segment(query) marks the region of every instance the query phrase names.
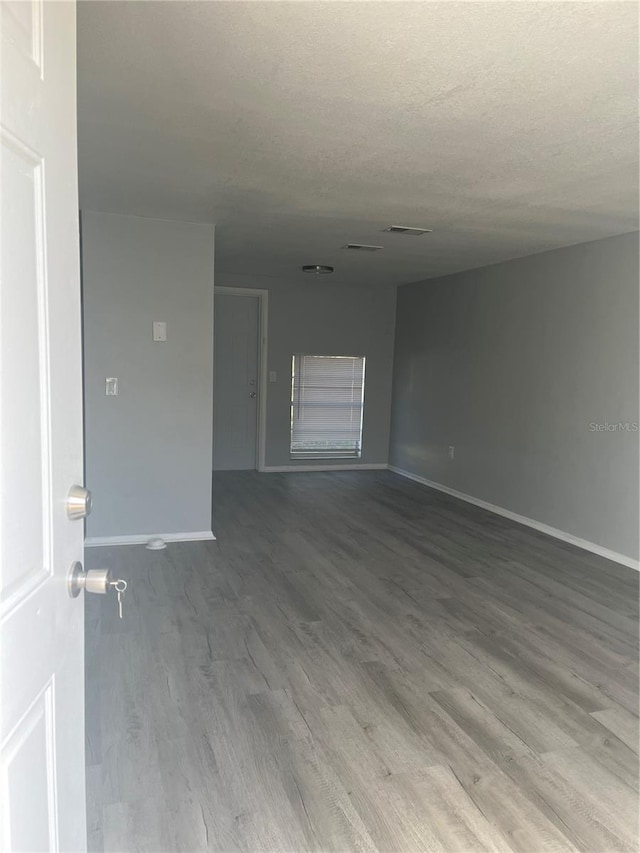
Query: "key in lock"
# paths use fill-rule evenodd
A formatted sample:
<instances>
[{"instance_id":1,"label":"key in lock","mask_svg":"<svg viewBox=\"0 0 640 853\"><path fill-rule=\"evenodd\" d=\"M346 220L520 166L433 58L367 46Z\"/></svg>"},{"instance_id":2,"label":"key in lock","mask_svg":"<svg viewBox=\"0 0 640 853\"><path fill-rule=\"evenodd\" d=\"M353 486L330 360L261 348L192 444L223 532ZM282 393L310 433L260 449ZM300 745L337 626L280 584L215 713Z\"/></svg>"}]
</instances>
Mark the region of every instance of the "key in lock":
<instances>
[{"instance_id":1,"label":"key in lock","mask_svg":"<svg viewBox=\"0 0 640 853\"><path fill-rule=\"evenodd\" d=\"M101 594L107 594L112 587L117 594L119 618L123 619L123 602L124 594L127 588L127 582L123 579L113 579L109 569L98 569L85 571L80 562L75 562L71 568L68 579L68 588L70 596L74 598L78 596L83 589L88 593Z\"/></svg>"}]
</instances>

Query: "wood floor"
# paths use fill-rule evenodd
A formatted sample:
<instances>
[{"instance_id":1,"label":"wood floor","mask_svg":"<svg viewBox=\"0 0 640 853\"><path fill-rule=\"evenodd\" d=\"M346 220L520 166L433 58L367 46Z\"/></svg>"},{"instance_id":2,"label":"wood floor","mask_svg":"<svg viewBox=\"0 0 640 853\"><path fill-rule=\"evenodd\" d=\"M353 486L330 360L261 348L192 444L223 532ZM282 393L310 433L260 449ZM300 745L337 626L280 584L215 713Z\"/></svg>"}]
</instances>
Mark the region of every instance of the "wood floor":
<instances>
[{"instance_id":1,"label":"wood floor","mask_svg":"<svg viewBox=\"0 0 640 853\"><path fill-rule=\"evenodd\" d=\"M546 851L638 851L638 574L387 472L278 474L218 473L213 486L217 542L171 545L161 553L138 546L89 550L89 567L107 565L129 581L124 622L118 622L115 601L87 595L87 716L90 849L110 851Z\"/></svg>"}]
</instances>

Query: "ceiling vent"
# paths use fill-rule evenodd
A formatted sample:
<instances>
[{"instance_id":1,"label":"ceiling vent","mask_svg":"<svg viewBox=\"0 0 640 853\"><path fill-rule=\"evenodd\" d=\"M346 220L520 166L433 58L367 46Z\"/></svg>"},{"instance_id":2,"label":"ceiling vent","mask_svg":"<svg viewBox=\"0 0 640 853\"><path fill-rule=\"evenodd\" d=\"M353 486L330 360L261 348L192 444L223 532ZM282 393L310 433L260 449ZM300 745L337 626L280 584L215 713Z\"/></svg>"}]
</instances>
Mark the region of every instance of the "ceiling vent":
<instances>
[{"instance_id":1,"label":"ceiling vent","mask_svg":"<svg viewBox=\"0 0 640 853\"><path fill-rule=\"evenodd\" d=\"M432 233L432 229L393 225L384 229L385 232L401 234L412 236L420 236L427 233Z\"/></svg>"},{"instance_id":2,"label":"ceiling vent","mask_svg":"<svg viewBox=\"0 0 640 853\"><path fill-rule=\"evenodd\" d=\"M348 250L367 252L372 252L377 251L383 249L383 246L353 243L349 243L342 247Z\"/></svg>"}]
</instances>

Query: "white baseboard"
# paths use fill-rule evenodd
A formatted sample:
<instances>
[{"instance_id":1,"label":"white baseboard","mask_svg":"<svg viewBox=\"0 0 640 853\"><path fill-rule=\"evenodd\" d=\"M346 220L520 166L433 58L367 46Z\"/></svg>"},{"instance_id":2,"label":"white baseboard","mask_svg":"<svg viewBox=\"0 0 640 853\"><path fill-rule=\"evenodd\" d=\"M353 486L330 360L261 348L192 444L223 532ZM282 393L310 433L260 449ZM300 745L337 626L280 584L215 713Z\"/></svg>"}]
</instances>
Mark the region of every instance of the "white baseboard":
<instances>
[{"instance_id":1,"label":"white baseboard","mask_svg":"<svg viewBox=\"0 0 640 853\"><path fill-rule=\"evenodd\" d=\"M171 533L162 533L133 535L98 537L86 537L84 543L85 547L100 547L105 546L128 545L146 544L150 539L156 538L160 538L167 542L178 542L212 540L217 539L211 531L191 531L193 532Z\"/></svg>"},{"instance_id":2,"label":"white baseboard","mask_svg":"<svg viewBox=\"0 0 640 853\"><path fill-rule=\"evenodd\" d=\"M334 471L376 470L386 470L388 467L387 463L365 463L361 464L344 464L322 465L297 465L275 466L265 466L260 469L260 472L272 473L281 472L312 472L317 471L321 472Z\"/></svg>"},{"instance_id":3,"label":"white baseboard","mask_svg":"<svg viewBox=\"0 0 640 853\"><path fill-rule=\"evenodd\" d=\"M556 528L475 497L469 495L394 466L389 465L387 469L399 475L464 501L485 509L495 514L502 516L585 550L640 572L640 562L626 555L614 551Z\"/></svg>"}]
</instances>

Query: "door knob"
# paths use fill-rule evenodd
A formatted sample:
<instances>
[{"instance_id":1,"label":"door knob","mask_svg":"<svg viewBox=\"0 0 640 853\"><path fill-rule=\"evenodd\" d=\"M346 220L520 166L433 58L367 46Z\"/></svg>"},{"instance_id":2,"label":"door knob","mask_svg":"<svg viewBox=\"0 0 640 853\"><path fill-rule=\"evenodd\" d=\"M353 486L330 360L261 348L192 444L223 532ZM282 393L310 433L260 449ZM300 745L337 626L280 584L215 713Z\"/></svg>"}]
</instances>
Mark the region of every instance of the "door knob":
<instances>
[{"instance_id":1,"label":"door knob","mask_svg":"<svg viewBox=\"0 0 640 853\"><path fill-rule=\"evenodd\" d=\"M76 520L84 518L90 514L92 507L92 496L90 491L82 486L75 484L69 490L67 501L67 515L70 520Z\"/></svg>"},{"instance_id":2,"label":"door knob","mask_svg":"<svg viewBox=\"0 0 640 853\"><path fill-rule=\"evenodd\" d=\"M252 399L256 397L256 393L255 391L251 391L249 394L250 398L252 398Z\"/></svg>"},{"instance_id":3,"label":"door knob","mask_svg":"<svg viewBox=\"0 0 640 853\"><path fill-rule=\"evenodd\" d=\"M111 573L109 569L84 570L81 562L75 562L72 566L68 578L68 585L69 595L74 598L78 596L83 589L88 593L106 594L110 588L111 582Z\"/></svg>"},{"instance_id":4,"label":"door knob","mask_svg":"<svg viewBox=\"0 0 640 853\"><path fill-rule=\"evenodd\" d=\"M113 580L109 569L84 570L81 562L74 562L69 573L67 583L69 595L73 598L77 598L83 589L88 593L107 594L112 587L117 595L119 618L123 619L123 602L124 594L128 586L127 581L121 579Z\"/></svg>"}]
</instances>

